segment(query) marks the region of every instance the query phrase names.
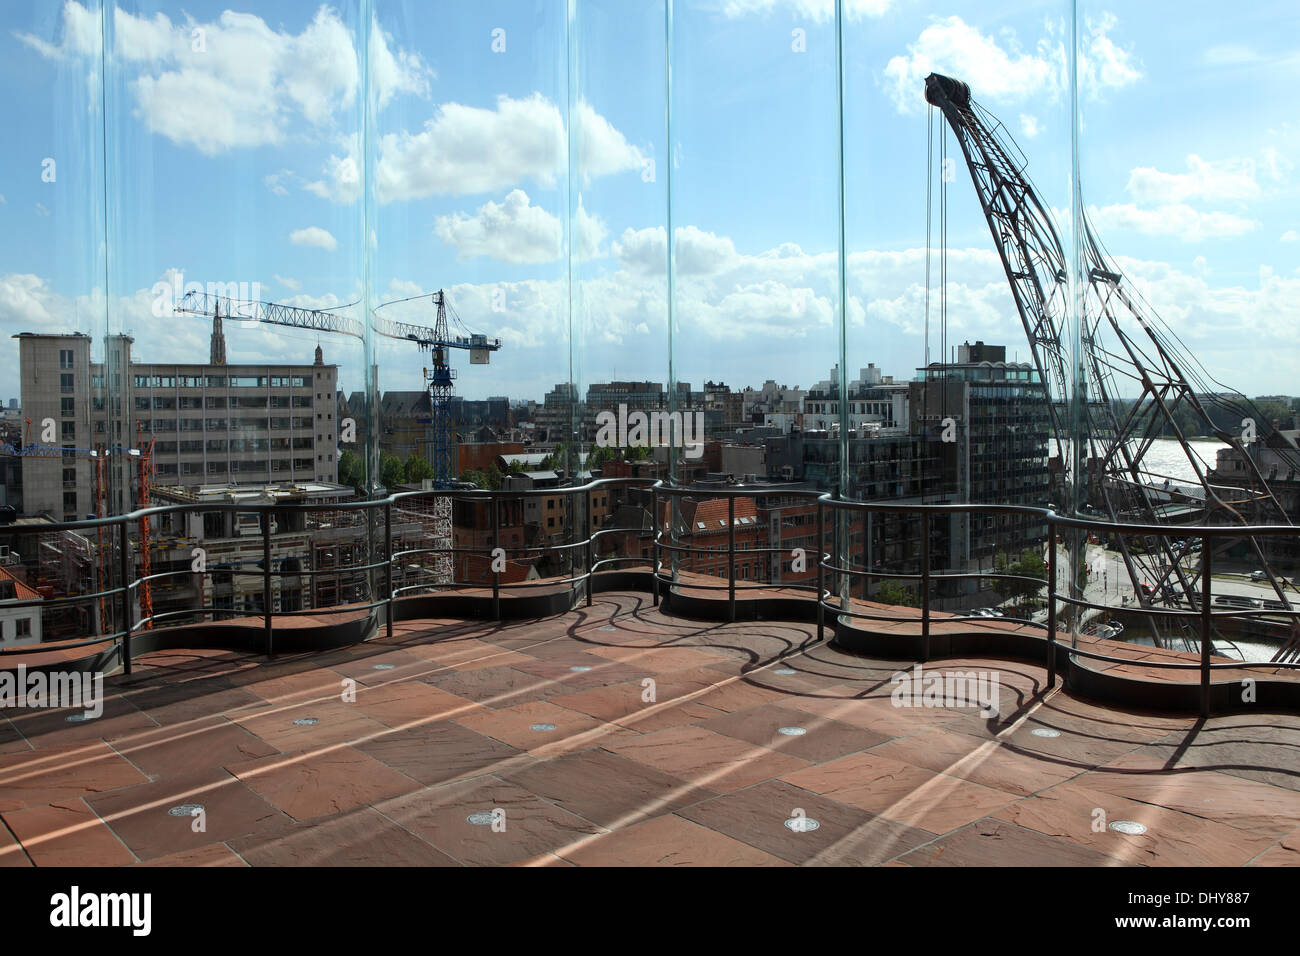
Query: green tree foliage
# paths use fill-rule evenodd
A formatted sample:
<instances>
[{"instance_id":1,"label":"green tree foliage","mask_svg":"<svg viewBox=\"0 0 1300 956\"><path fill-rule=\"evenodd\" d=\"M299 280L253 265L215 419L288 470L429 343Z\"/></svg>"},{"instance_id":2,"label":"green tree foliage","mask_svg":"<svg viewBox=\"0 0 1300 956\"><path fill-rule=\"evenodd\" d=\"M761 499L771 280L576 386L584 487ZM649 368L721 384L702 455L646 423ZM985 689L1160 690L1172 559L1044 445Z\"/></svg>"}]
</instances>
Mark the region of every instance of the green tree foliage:
<instances>
[{"instance_id":1,"label":"green tree foliage","mask_svg":"<svg viewBox=\"0 0 1300 956\"><path fill-rule=\"evenodd\" d=\"M339 456L338 463L338 479L339 483L357 488L364 486L365 482L365 467L364 462L359 454L351 450L343 450Z\"/></svg>"},{"instance_id":2,"label":"green tree foliage","mask_svg":"<svg viewBox=\"0 0 1300 956\"><path fill-rule=\"evenodd\" d=\"M1046 564L1041 554L1031 548L1023 551L1015 561L1011 561L1005 553L999 553L995 562L995 569L998 573L1022 576L1044 581L1047 577ZM993 590L1004 600L1013 599L1018 603L1037 597L1043 585L1036 583L1012 580L994 579Z\"/></svg>"},{"instance_id":3,"label":"green tree foliage","mask_svg":"<svg viewBox=\"0 0 1300 956\"><path fill-rule=\"evenodd\" d=\"M381 452L380 461L380 475L381 483L387 488L391 490L397 485L402 483L404 478L404 464L400 458L388 452Z\"/></svg>"},{"instance_id":4,"label":"green tree foliage","mask_svg":"<svg viewBox=\"0 0 1300 956\"><path fill-rule=\"evenodd\" d=\"M425 458L413 451L404 464L403 472L404 481L408 484L418 484L425 479L434 477L434 470Z\"/></svg>"},{"instance_id":5,"label":"green tree foliage","mask_svg":"<svg viewBox=\"0 0 1300 956\"><path fill-rule=\"evenodd\" d=\"M900 606L917 607L920 603L916 593L913 589L904 586L896 581L886 579L876 591L873 600L885 604Z\"/></svg>"}]
</instances>

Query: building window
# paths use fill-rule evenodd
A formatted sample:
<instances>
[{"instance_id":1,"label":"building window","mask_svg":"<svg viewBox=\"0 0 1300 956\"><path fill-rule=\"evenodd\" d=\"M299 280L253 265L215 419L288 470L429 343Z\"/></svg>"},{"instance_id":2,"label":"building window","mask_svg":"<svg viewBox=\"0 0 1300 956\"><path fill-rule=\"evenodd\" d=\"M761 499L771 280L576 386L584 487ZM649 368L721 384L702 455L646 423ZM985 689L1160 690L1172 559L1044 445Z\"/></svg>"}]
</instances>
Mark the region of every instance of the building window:
<instances>
[{"instance_id":1,"label":"building window","mask_svg":"<svg viewBox=\"0 0 1300 956\"><path fill-rule=\"evenodd\" d=\"M63 393L71 393L75 391L75 379L73 374L69 373L65 373L60 375L60 391Z\"/></svg>"},{"instance_id":2,"label":"building window","mask_svg":"<svg viewBox=\"0 0 1300 956\"><path fill-rule=\"evenodd\" d=\"M23 637L31 635L31 618L22 618L15 621L15 637Z\"/></svg>"},{"instance_id":3,"label":"building window","mask_svg":"<svg viewBox=\"0 0 1300 956\"><path fill-rule=\"evenodd\" d=\"M73 356L74 354L72 350L60 350L59 354L60 358L60 369L73 369Z\"/></svg>"},{"instance_id":4,"label":"building window","mask_svg":"<svg viewBox=\"0 0 1300 956\"><path fill-rule=\"evenodd\" d=\"M75 399L70 397L65 397L60 399L61 416L67 417L75 415Z\"/></svg>"},{"instance_id":5,"label":"building window","mask_svg":"<svg viewBox=\"0 0 1300 956\"><path fill-rule=\"evenodd\" d=\"M71 441L75 439L75 422L69 421L65 421L61 423L61 436L64 441Z\"/></svg>"},{"instance_id":6,"label":"building window","mask_svg":"<svg viewBox=\"0 0 1300 956\"><path fill-rule=\"evenodd\" d=\"M66 511L71 511L75 512L77 507L77 496L75 491L71 491L63 493L63 506Z\"/></svg>"}]
</instances>

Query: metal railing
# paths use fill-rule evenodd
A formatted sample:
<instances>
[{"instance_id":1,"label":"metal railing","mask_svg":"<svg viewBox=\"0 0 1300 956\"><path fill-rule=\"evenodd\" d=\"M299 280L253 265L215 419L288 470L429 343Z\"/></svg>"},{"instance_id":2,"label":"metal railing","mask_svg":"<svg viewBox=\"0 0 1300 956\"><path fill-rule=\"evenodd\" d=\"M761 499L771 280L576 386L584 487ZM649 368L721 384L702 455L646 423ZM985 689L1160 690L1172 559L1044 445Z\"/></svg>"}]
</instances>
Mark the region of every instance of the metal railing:
<instances>
[{"instance_id":1,"label":"metal railing","mask_svg":"<svg viewBox=\"0 0 1300 956\"><path fill-rule=\"evenodd\" d=\"M116 643L125 673L132 672L132 638L142 630L183 617L218 620L260 610L266 654L274 656L274 618L375 612L382 607L386 632L392 634L394 602L406 595L468 589L490 591L493 617L500 618L502 593L563 586L592 604L592 577L606 570L649 564L656 602L665 587L726 592L728 618L735 621L737 592L777 589L815 601L818 638L824 640L827 612L837 619L900 621L902 616L853 607L849 584L878 580L916 582L922 662L930 660L935 584L960 581L1010 581L1046 591L1046 621L1013 619L1019 624L1046 632L1048 688L1057 685L1058 622L1063 609L1071 614L1069 657L1127 665L1135 661L1078 645L1080 622L1087 611L1133 613L1187 624L1200 635L1198 661L1141 660L1140 667L1199 670L1202 710L1208 713L1212 672L1227 669L1297 669L1300 661L1213 661L1214 620L1241 618L1287 619L1300 625L1300 608L1213 610L1214 542L1243 535L1243 527L1141 525L1059 514L1048 508L1014 505L889 503L848 500L826 493L754 486L704 487L671 485L639 478L607 478L569 487L496 491L456 489L402 492L375 499L328 503L186 502L85 521L0 526L0 538L94 532L116 561L100 561L111 581L96 581L90 592L4 602L7 610L29 607L47 609L99 602L106 633L55 643L60 650ZM255 566L210 567L203 573L261 577L260 604L240 607L204 603L133 619L141 586L197 573L186 568L133 577L130 532L144 518L213 513L257 514L262 560ZM1086 600L1060 588L1057 536L1068 529L1084 541L1089 530L1111 536L1168 537L1200 540L1200 593L1185 607L1116 607ZM933 568L931 544L935 516L1019 516L1046 527L1046 577L1036 578L996 570L948 571ZM815 581L737 581L737 560L791 552L773 545L737 550L736 499L744 497L815 505ZM337 567L316 567L276 568L273 556L276 535L310 534L321 529L273 530L292 514L354 516L365 560ZM846 519L869 514L901 515L920 521L919 571L869 570L865 565L870 536L863 521L863 567L853 567L840 533ZM491 517L489 547L397 546L404 536L394 532L394 510L410 526L432 515L410 510L421 502L440 498L487 507ZM557 497L565 499L565 538L504 547L499 522L502 503ZM328 577L348 578L373 600L275 611L275 580ZM621 488L649 491L651 526L591 528L588 506L573 507L593 492ZM673 524L678 498L728 500L726 551L691 543L692 530ZM452 572L445 580L398 583L395 575L409 559L429 554L451 558ZM502 583L500 561L519 557L559 559L557 576ZM706 555L715 560L725 554L726 583L681 579L680 560ZM616 533L649 542L649 556L600 552L599 541ZM455 559L468 554L487 558L491 580L457 580ZM1250 526L1252 537L1297 536L1300 530L1291 526ZM0 648L0 657L49 651L50 641ZM973 615L947 614L944 622L976 620ZM665 571L665 555L674 566ZM668 505L669 521L660 513Z\"/></svg>"}]
</instances>

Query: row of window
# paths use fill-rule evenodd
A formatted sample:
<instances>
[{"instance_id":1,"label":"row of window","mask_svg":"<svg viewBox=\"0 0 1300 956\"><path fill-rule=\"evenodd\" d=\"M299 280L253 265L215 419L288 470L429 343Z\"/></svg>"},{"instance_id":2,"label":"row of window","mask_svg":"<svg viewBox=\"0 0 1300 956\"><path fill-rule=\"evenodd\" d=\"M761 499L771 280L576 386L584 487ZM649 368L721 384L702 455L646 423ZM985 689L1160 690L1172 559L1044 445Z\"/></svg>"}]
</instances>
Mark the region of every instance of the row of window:
<instances>
[{"instance_id":1,"label":"row of window","mask_svg":"<svg viewBox=\"0 0 1300 956\"><path fill-rule=\"evenodd\" d=\"M158 396L150 397L135 396L134 405L136 410L173 410L178 408L184 410L240 408L263 409L312 408L312 399L310 395L288 396L231 397L228 402L225 396L182 396L178 398Z\"/></svg>"},{"instance_id":2,"label":"row of window","mask_svg":"<svg viewBox=\"0 0 1300 956\"><path fill-rule=\"evenodd\" d=\"M309 387L310 376L295 375L289 376L266 376L244 375L220 376L216 375L198 376L164 376L134 375L134 384L136 388L226 388L257 387L290 388Z\"/></svg>"}]
</instances>

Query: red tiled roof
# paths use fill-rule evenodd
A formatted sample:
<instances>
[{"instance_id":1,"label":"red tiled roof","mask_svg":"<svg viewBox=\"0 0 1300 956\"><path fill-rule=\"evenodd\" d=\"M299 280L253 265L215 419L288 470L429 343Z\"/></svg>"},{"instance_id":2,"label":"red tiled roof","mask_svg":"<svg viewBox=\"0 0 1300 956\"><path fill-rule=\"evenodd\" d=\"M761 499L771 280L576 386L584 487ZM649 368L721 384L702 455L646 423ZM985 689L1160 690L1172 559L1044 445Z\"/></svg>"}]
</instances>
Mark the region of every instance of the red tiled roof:
<instances>
[{"instance_id":1,"label":"red tiled roof","mask_svg":"<svg viewBox=\"0 0 1300 956\"><path fill-rule=\"evenodd\" d=\"M698 523L702 521L705 525L704 531L709 531L727 528L728 501L724 498L699 501L684 500L682 507L683 518L687 523L689 532L699 531ZM753 498L741 497L735 499L734 514L737 521L744 517L754 518L757 522L757 510Z\"/></svg>"},{"instance_id":2,"label":"red tiled roof","mask_svg":"<svg viewBox=\"0 0 1300 956\"><path fill-rule=\"evenodd\" d=\"M16 600L37 600L41 599L41 594L16 576L5 567L0 566L0 579L6 579L14 581Z\"/></svg>"}]
</instances>

